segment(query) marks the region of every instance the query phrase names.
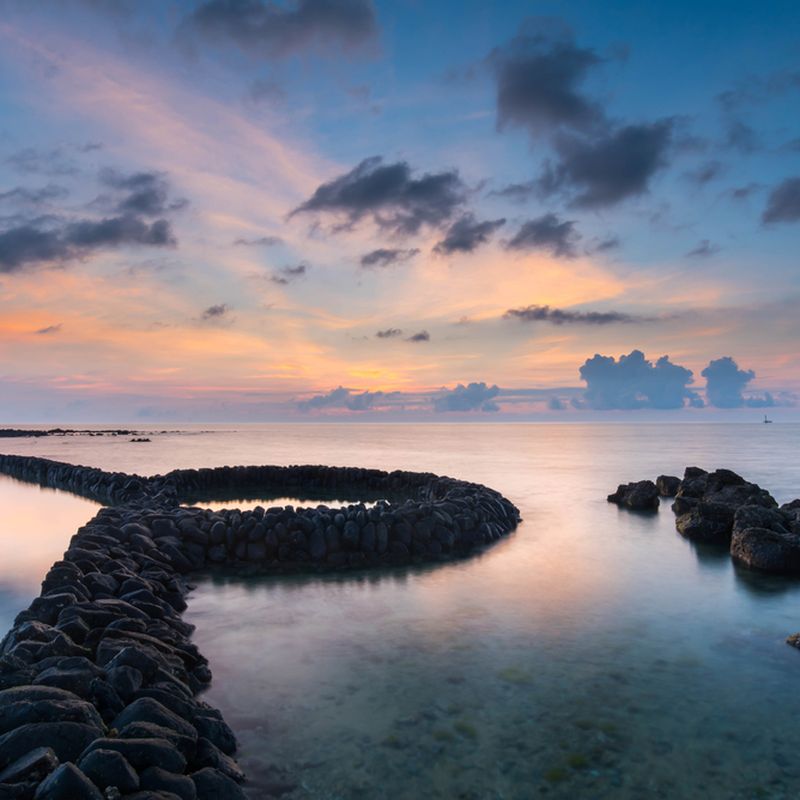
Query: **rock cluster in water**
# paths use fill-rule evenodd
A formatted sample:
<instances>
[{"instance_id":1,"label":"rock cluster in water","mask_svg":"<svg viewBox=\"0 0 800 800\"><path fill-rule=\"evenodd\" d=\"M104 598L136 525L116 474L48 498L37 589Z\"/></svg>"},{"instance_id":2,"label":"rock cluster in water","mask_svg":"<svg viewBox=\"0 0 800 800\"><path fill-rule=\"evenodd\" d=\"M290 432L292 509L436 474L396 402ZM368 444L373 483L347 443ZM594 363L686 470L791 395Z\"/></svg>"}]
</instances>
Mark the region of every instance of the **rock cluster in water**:
<instances>
[{"instance_id":1,"label":"rock cluster in water","mask_svg":"<svg viewBox=\"0 0 800 800\"><path fill-rule=\"evenodd\" d=\"M218 711L196 697L212 678L206 661L189 639L193 628L180 618L186 606L186 573L211 567L269 570L332 569L424 562L467 554L513 530L520 520L518 510L498 493L483 486L429 474L327 467L235 467L180 471L148 478L20 456L0 456L0 472L110 503L74 535L64 556L47 572L40 594L18 618L0 645L0 798L63 800L128 798L132 800L216 800L241 798L244 775L234 759L236 738ZM369 509L360 503L339 509L278 507L216 512L178 506L180 498L256 486L284 493L288 490L305 493L372 491L405 501L381 501Z\"/></svg>"},{"instance_id":2,"label":"rock cluster in water","mask_svg":"<svg viewBox=\"0 0 800 800\"><path fill-rule=\"evenodd\" d=\"M728 547L731 555L736 562L757 570L773 573L800 575L800 498L780 506L770 493L756 484L749 482L731 470L721 469L709 472L697 467L686 467L683 479L672 476L659 476L655 484L649 481L621 485L615 493L608 496L608 500L624 507L639 510L655 510L658 506L657 495L674 496L672 508L676 515L676 528L684 536L695 541ZM800 648L800 633L788 638L788 643ZM656 494L653 506L653 490Z\"/></svg>"}]
</instances>

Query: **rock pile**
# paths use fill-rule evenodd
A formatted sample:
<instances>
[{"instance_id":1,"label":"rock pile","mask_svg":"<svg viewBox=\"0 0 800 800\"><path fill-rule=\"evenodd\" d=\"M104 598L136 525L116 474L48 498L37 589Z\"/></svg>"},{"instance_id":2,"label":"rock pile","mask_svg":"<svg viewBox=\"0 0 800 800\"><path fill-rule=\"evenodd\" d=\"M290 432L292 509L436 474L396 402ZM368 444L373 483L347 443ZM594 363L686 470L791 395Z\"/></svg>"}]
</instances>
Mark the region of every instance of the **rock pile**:
<instances>
[{"instance_id":1,"label":"rock pile","mask_svg":"<svg viewBox=\"0 0 800 800\"><path fill-rule=\"evenodd\" d=\"M18 618L0 645L0 798L67 800L103 798L211 800L244 797L239 784L245 777L235 761L236 738L218 711L196 697L212 678L206 661L189 639L193 628L181 619L187 591L186 573L223 566L247 570L334 569L421 562L464 555L514 529L519 521L519 511L499 493L482 486L428 474L325 467L236 467L213 470L183 470L149 479L32 458L0 456L0 471L46 485L113 500L74 535L62 560L55 563L44 579L41 593ZM406 500L335 508L259 507L249 511L213 511L178 506L182 496L258 485L274 489L355 491L359 486Z\"/></svg>"},{"instance_id":2,"label":"rock pile","mask_svg":"<svg viewBox=\"0 0 800 800\"><path fill-rule=\"evenodd\" d=\"M710 473L697 467L687 467L682 480L672 476L659 476L655 484L649 481L621 485L608 499L625 507L645 509L657 507L658 502L653 493L675 497L672 508L676 515L676 528L684 536L695 541L727 546L736 561L749 567L769 572L800 574L800 500L795 500L780 507L768 491L727 469L718 469Z\"/></svg>"}]
</instances>

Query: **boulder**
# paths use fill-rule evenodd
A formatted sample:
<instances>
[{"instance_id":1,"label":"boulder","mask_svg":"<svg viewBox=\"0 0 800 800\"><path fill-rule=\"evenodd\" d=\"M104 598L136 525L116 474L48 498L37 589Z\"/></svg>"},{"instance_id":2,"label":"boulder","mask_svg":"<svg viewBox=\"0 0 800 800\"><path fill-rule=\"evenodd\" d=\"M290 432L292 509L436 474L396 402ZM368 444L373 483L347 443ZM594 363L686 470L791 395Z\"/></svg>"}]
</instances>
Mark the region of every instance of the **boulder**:
<instances>
[{"instance_id":1,"label":"boulder","mask_svg":"<svg viewBox=\"0 0 800 800\"><path fill-rule=\"evenodd\" d=\"M103 728L103 723L95 707L72 693L61 689L45 686L19 686L0 692L0 735L26 724L49 722L74 722L87 724L99 729Z\"/></svg>"},{"instance_id":2,"label":"boulder","mask_svg":"<svg viewBox=\"0 0 800 800\"><path fill-rule=\"evenodd\" d=\"M197 800L197 791L193 780L188 776L169 772L157 766L146 768L141 772L140 779L142 789L158 791L170 792L183 800Z\"/></svg>"},{"instance_id":3,"label":"boulder","mask_svg":"<svg viewBox=\"0 0 800 800\"><path fill-rule=\"evenodd\" d=\"M206 767L190 775L196 787L197 800L246 800L245 794L236 782L219 771L212 768Z\"/></svg>"},{"instance_id":4,"label":"boulder","mask_svg":"<svg viewBox=\"0 0 800 800\"><path fill-rule=\"evenodd\" d=\"M65 763L58 767L39 785L34 796L36 800L104 800L103 796L99 790L80 769L71 763Z\"/></svg>"},{"instance_id":5,"label":"boulder","mask_svg":"<svg viewBox=\"0 0 800 800\"><path fill-rule=\"evenodd\" d=\"M194 726L167 708L154 698L142 697L137 699L125 708L115 719L111 726L119 730L134 722L148 722L161 727L173 730L182 736L197 741L198 733Z\"/></svg>"},{"instance_id":6,"label":"boulder","mask_svg":"<svg viewBox=\"0 0 800 800\"><path fill-rule=\"evenodd\" d=\"M125 794L138 790L140 783L137 773L121 753L112 750L95 749L80 759L78 766L90 780L103 791L108 787L115 787Z\"/></svg>"},{"instance_id":7,"label":"boulder","mask_svg":"<svg viewBox=\"0 0 800 800\"><path fill-rule=\"evenodd\" d=\"M157 765L172 772L182 773L186 766L186 760L182 754L172 746L170 742L164 739L151 738L141 739L124 739L96 738L82 751L81 758L98 749L111 750L121 753L135 770L141 770L153 765Z\"/></svg>"},{"instance_id":8,"label":"boulder","mask_svg":"<svg viewBox=\"0 0 800 800\"><path fill-rule=\"evenodd\" d=\"M677 493L681 484L681 479L676 476L661 475L656 478L656 486L661 497L674 497Z\"/></svg>"},{"instance_id":9,"label":"boulder","mask_svg":"<svg viewBox=\"0 0 800 800\"><path fill-rule=\"evenodd\" d=\"M649 480L642 481L619 485L616 491L608 496L608 501L630 510L647 511L657 511L659 504L659 492L655 484Z\"/></svg>"},{"instance_id":10,"label":"boulder","mask_svg":"<svg viewBox=\"0 0 800 800\"><path fill-rule=\"evenodd\" d=\"M59 761L54 751L48 747L37 747L13 762L0 772L0 784L19 783L25 781L39 783L58 766Z\"/></svg>"},{"instance_id":11,"label":"boulder","mask_svg":"<svg viewBox=\"0 0 800 800\"><path fill-rule=\"evenodd\" d=\"M33 749L40 747L51 748L60 761L75 761L82 751L92 742L103 736L104 731L98 726L74 722L47 722L41 723L26 724L0 736L0 768L4 768Z\"/></svg>"}]
</instances>

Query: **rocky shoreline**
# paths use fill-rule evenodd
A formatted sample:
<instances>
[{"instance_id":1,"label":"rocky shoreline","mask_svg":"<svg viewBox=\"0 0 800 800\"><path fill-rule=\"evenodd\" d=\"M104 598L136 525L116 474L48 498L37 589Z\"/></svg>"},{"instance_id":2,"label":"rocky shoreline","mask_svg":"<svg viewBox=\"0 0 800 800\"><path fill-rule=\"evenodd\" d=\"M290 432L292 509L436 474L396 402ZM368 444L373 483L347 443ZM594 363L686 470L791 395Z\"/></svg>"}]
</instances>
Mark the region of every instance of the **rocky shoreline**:
<instances>
[{"instance_id":1,"label":"rocky shoreline","mask_svg":"<svg viewBox=\"0 0 800 800\"><path fill-rule=\"evenodd\" d=\"M512 531L520 520L518 509L498 493L480 485L431 474L313 466L222 467L217 469L181 470L149 478L22 456L0 456L0 471L16 478L77 493L109 504L74 535L64 556L47 572L40 595L18 617L0 646L0 797L45 800L241 799L244 776L234 759L236 739L219 712L196 697L212 679L206 661L190 640L193 627L181 620L191 572L221 568L245 572L318 571L421 563L465 556ZM279 492L356 494L368 490L388 497L369 508L359 503L339 509L282 507L219 511L180 506L181 499L259 486Z\"/></svg>"},{"instance_id":2,"label":"rocky shoreline","mask_svg":"<svg viewBox=\"0 0 800 800\"><path fill-rule=\"evenodd\" d=\"M729 548L730 556L738 563L752 569L775 574L800 575L800 498L780 506L768 491L727 469L719 469L709 472L697 467L687 467L682 479L675 476L660 476L655 482L647 480L621 485L607 500L630 510L651 512L659 509L659 497L674 497L672 508L676 515L676 527L679 533L690 540ZM786 639L789 644L800 648L800 633Z\"/></svg>"}]
</instances>

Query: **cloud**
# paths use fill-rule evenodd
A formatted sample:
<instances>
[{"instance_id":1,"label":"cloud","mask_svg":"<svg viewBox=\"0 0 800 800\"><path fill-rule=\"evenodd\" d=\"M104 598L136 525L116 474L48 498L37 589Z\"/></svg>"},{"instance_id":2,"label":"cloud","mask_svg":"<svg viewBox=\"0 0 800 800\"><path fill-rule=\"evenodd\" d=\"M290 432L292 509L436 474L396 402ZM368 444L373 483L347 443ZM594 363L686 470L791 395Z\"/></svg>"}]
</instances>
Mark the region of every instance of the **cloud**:
<instances>
[{"instance_id":1,"label":"cloud","mask_svg":"<svg viewBox=\"0 0 800 800\"><path fill-rule=\"evenodd\" d=\"M367 269L386 267L409 260L415 256L420 252L418 248L406 249L397 249L379 248L368 253L362 256L360 260L361 267Z\"/></svg>"},{"instance_id":2,"label":"cloud","mask_svg":"<svg viewBox=\"0 0 800 800\"><path fill-rule=\"evenodd\" d=\"M726 147L744 154L749 154L755 152L761 148L761 139L753 128L740 120L731 120L727 123L724 143Z\"/></svg>"},{"instance_id":3,"label":"cloud","mask_svg":"<svg viewBox=\"0 0 800 800\"><path fill-rule=\"evenodd\" d=\"M29 146L7 157L6 162L13 168L20 172L31 174L42 174L52 176L71 176L77 174L78 170L77 166L73 160L66 156L60 147L49 151L41 151Z\"/></svg>"},{"instance_id":4,"label":"cloud","mask_svg":"<svg viewBox=\"0 0 800 800\"><path fill-rule=\"evenodd\" d=\"M760 184L753 182L751 183L731 189L730 192L731 197L736 200L745 200L762 188Z\"/></svg>"},{"instance_id":5,"label":"cloud","mask_svg":"<svg viewBox=\"0 0 800 800\"><path fill-rule=\"evenodd\" d=\"M548 322L556 325L571 324L606 325L621 323L637 323L654 321L652 318L640 317L620 312L570 311L551 307L547 305L531 305L515 309L510 309L503 315L505 319L515 319L525 322Z\"/></svg>"},{"instance_id":6,"label":"cloud","mask_svg":"<svg viewBox=\"0 0 800 800\"><path fill-rule=\"evenodd\" d=\"M617 249L621 246L621 240L616 236L611 236L603 240L598 241L597 243L590 247L588 252L593 253L597 253L606 252Z\"/></svg>"},{"instance_id":7,"label":"cloud","mask_svg":"<svg viewBox=\"0 0 800 800\"><path fill-rule=\"evenodd\" d=\"M202 320L219 320L229 312L229 307L225 304L218 304L207 307L203 312L202 315Z\"/></svg>"},{"instance_id":8,"label":"cloud","mask_svg":"<svg viewBox=\"0 0 800 800\"><path fill-rule=\"evenodd\" d=\"M270 280L275 283L282 285L286 285L293 281L303 277L307 274L309 267L302 263L295 266L287 266L283 267L271 276Z\"/></svg>"},{"instance_id":9,"label":"cloud","mask_svg":"<svg viewBox=\"0 0 800 800\"><path fill-rule=\"evenodd\" d=\"M762 215L763 223L788 222L800 222L800 177L793 177L785 180L772 190L768 199L767 206Z\"/></svg>"},{"instance_id":10,"label":"cloud","mask_svg":"<svg viewBox=\"0 0 800 800\"><path fill-rule=\"evenodd\" d=\"M692 249L686 253L686 258L706 258L714 255L719 252L721 248L707 239L703 239Z\"/></svg>"},{"instance_id":11,"label":"cloud","mask_svg":"<svg viewBox=\"0 0 800 800\"><path fill-rule=\"evenodd\" d=\"M0 193L0 202L6 202L31 205L35 206L45 204L55 200L64 199L68 194L68 189L53 184L49 184L38 189L31 189L19 187Z\"/></svg>"},{"instance_id":12,"label":"cloud","mask_svg":"<svg viewBox=\"0 0 800 800\"><path fill-rule=\"evenodd\" d=\"M114 209L119 214L134 214L150 217L162 216L168 213L182 209L188 205L188 201L184 198L169 201L169 185L165 175L157 172L141 172L127 175L112 169L103 169L100 174L100 179L103 184L121 193L121 197L116 198Z\"/></svg>"},{"instance_id":13,"label":"cloud","mask_svg":"<svg viewBox=\"0 0 800 800\"><path fill-rule=\"evenodd\" d=\"M329 213L345 217L344 229L350 227L368 215L382 229L403 235L416 234L423 225L438 227L447 222L466 200L467 189L456 171L427 173L418 178L412 177L412 170L406 161L385 165L381 157L372 157L364 160L351 171L319 186L311 197L291 212L290 217L302 213Z\"/></svg>"},{"instance_id":14,"label":"cloud","mask_svg":"<svg viewBox=\"0 0 800 800\"><path fill-rule=\"evenodd\" d=\"M728 356L711 361L701 374L706 380L706 397L709 404L719 408L736 408L741 407L746 404L741 391L755 378L755 373L751 370L741 370L733 359Z\"/></svg>"},{"instance_id":15,"label":"cloud","mask_svg":"<svg viewBox=\"0 0 800 800\"><path fill-rule=\"evenodd\" d=\"M430 341L431 337L427 330L423 330L407 338L406 341L415 343L426 342Z\"/></svg>"},{"instance_id":16,"label":"cloud","mask_svg":"<svg viewBox=\"0 0 800 800\"><path fill-rule=\"evenodd\" d=\"M540 217L525 222L511 240L506 243L506 248L514 250L528 250L533 249L546 250L558 257L572 258L576 256L575 246L580 237L574 226L574 221L561 220L556 214L548 213Z\"/></svg>"},{"instance_id":17,"label":"cloud","mask_svg":"<svg viewBox=\"0 0 800 800\"><path fill-rule=\"evenodd\" d=\"M368 0L298 0L284 4L254 0L209 0L203 2L184 20L179 29L179 35L218 44L232 44L252 57L263 59L282 58L302 50L312 50L325 53L337 45L346 53L375 39L377 32L377 25L373 4Z\"/></svg>"},{"instance_id":18,"label":"cloud","mask_svg":"<svg viewBox=\"0 0 800 800\"><path fill-rule=\"evenodd\" d=\"M59 323L40 328L33 332L38 335L52 335L61 331L62 327L63 327L61 323Z\"/></svg>"},{"instance_id":19,"label":"cloud","mask_svg":"<svg viewBox=\"0 0 800 800\"><path fill-rule=\"evenodd\" d=\"M341 386L325 394L316 395L308 400L297 402L298 410L305 412L330 408L341 408L353 411L370 411L377 403L392 398L399 393L369 392L355 393L350 389Z\"/></svg>"},{"instance_id":20,"label":"cloud","mask_svg":"<svg viewBox=\"0 0 800 800\"><path fill-rule=\"evenodd\" d=\"M473 252L482 244L487 243L495 231L502 227L506 222L505 218L478 222L472 213L466 213L452 224L447 231L445 237L434 246L434 251L440 254L451 254L457 252Z\"/></svg>"},{"instance_id":21,"label":"cloud","mask_svg":"<svg viewBox=\"0 0 800 800\"><path fill-rule=\"evenodd\" d=\"M800 89L800 70L787 69L773 72L764 76L751 75L739 80L734 87L719 94L717 100L725 112L732 113L746 106L755 106L766 102L790 91Z\"/></svg>"},{"instance_id":22,"label":"cloud","mask_svg":"<svg viewBox=\"0 0 800 800\"><path fill-rule=\"evenodd\" d=\"M248 98L255 103L267 102L276 103L283 103L286 99L286 92L275 79L256 79L251 85L248 94Z\"/></svg>"},{"instance_id":23,"label":"cloud","mask_svg":"<svg viewBox=\"0 0 800 800\"><path fill-rule=\"evenodd\" d=\"M691 370L671 362L668 356L663 356L654 363L647 359L641 351L634 350L629 354L620 356L618 361L613 357L596 354L580 367L580 376L586 383L585 404L592 408L605 410L616 409L624 410L646 408L666 409L681 408L687 403L694 406L702 406L702 401L696 392L688 388L694 375Z\"/></svg>"},{"instance_id":24,"label":"cloud","mask_svg":"<svg viewBox=\"0 0 800 800\"><path fill-rule=\"evenodd\" d=\"M496 385L489 386L484 382L473 382L465 386L459 383L454 389L446 389L438 396L434 398L433 408L437 412L467 412L471 411L496 412L500 409L493 399L501 392Z\"/></svg>"},{"instance_id":25,"label":"cloud","mask_svg":"<svg viewBox=\"0 0 800 800\"><path fill-rule=\"evenodd\" d=\"M174 246L176 242L169 223L165 218L149 223L132 214L127 214L98 220L84 220L47 227L34 224L24 224L6 230L0 234L0 273L13 273L33 264L46 263L62 263L86 257L94 251L128 245L162 247Z\"/></svg>"},{"instance_id":26,"label":"cloud","mask_svg":"<svg viewBox=\"0 0 800 800\"><path fill-rule=\"evenodd\" d=\"M703 163L698 167L685 173L686 178L697 185L702 186L710 182L721 175L724 170L723 165L718 161L713 160Z\"/></svg>"},{"instance_id":27,"label":"cloud","mask_svg":"<svg viewBox=\"0 0 800 800\"><path fill-rule=\"evenodd\" d=\"M375 335L378 338L384 339L395 338L401 336L403 332L402 329L394 328L387 328L389 329L381 330L377 331Z\"/></svg>"},{"instance_id":28,"label":"cloud","mask_svg":"<svg viewBox=\"0 0 800 800\"><path fill-rule=\"evenodd\" d=\"M582 85L592 69L603 61L594 51L579 47L567 36L555 38L542 34L530 35L520 34L506 45L493 49L487 60L494 73L497 92L497 126L499 130L512 126L524 127L533 135L546 134L560 127L586 131L603 124L604 120L602 109L583 92Z\"/></svg>"},{"instance_id":29,"label":"cloud","mask_svg":"<svg viewBox=\"0 0 800 800\"><path fill-rule=\"evenodd\" d=\"M553 396L548 399L547 407L551 410L558 411L566 409L566 405L558 396Z\"/></svg>"},{"instance_id":30,"label":"cloud","mask_svg":"<svg viewBox=\"0 0 800 800\"><path fill-rule=\"evenodd\" d=\"M530 199L538 190L538 181L532 180L527 182L510 184L498 190L493 190L489 192L489 196L494 196L503 198L515 203L522 203Z\"/></svg>"},{"instance_id":31,"label":"cloud","mask_svg":"<svg viewBox=\"0 0 800 800\"><path fill-rule=\"evenodd\" d=\"M667 164L666 155L671 143L673 122L669 119L647 124L630 125L594 139L569 135L558 136L555 144L559 159L555 165L548 164L538 182L539 191L546 196L563 192L570 196L572 206L580 208L600 208L614 205L628 198L643 194L647 191L652 177Z\"/></svg>"},{"instance_id":32,"label":"cloud","mask_svg":"<svg viewBox=\"0 0 800 800\"><path fill-rule=\"evenodd\" d=\"M239 238L235 240L233 244L236 246L255 247L269 247L283 244L283 239L278 236L265 236L252 239Z\"/></svg>"}]
</instances>

